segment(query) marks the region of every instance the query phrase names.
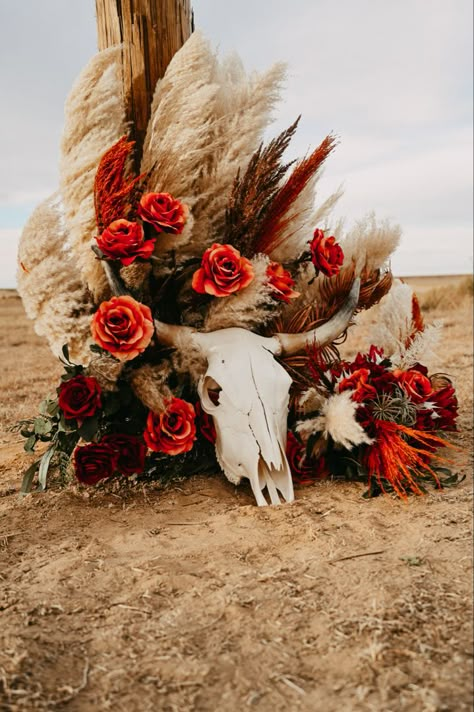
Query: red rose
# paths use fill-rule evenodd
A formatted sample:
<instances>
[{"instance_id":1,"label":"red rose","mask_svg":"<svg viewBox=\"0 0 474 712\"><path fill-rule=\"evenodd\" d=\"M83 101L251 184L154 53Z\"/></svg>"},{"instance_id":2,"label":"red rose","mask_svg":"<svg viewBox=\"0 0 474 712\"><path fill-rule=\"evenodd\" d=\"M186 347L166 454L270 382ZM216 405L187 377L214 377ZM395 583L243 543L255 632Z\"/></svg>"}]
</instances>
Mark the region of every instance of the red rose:
<instances>
[{"instance_id":1,"label":"red rose","mask_svg":"<svg viewBox=\"0 0 474 712\"><path fill-rule=\"evenodd\" d=\"M192 282L193 289L200 294L206 293L218 297L225 297L246 287L250 284L254 277L253 267L249 260L241 256L239 252L230 245L215 243L203 255L201 266L194 274Z\"/></svg>"},{"instance_id":2,"label":"red rose","mask_svg":"<svg viewBox=\"0 0 474 712\"><path fill-rule=\"evenodd\" d=\"M135 261L138 256L144 259L149 259L153 252L156 238L145 240L143 226L137 222L133 222L123 219L119 219L111 223L100 236L96 237L98 247L105 256L111 259L118 259L125 266L129 265Z\"/></svg>"},{"instance_id":3,"label":"red rose","mask_svg":"<svg viewBox=\"0 0 474 712\"><path fill-rule=\"evenodd\" d=\"M187 217L188 211L186 206L178 200L174 199L169 193L148 193L143 195L140 201L138 212L139 216L145 221L151 224L157 232L163 232L175 234L181 234L184 229Z\"/></svg>"},{"instance_id":4,"label":"red rose","mask_svg":"<svg viewBox=\"0 0 474 712\"><path fill-rule=\"evenodd\" d=\"M268 278L268 283L273 291L273 297L277 300L289 303L291 299L295 299L301 295L292 289L296 282L292 278L290 272L284 269L282 265L276 262L271 262L267 268L266 274Z\"/></svg>"},{"instance_id":5,"label":"red rose","mask_svg":"<svg viewBox=\"0 0 474 712\"><path fill-rule=\"evenodd\" d=\"M133 359L143 352L149 345L154 333L154 326L150 308L136 301L130 296L113 297L109 302L103 302L93 317L91 326L92 336L99 346L115 356L119 361L127 361Z\"/></svg>"},{"instance_id":6,"label":"red rose","mask_svg":"<svg viewBox=\"0 0 474 712\"><path fill-rule=\"evenodd\" d=\"M137 436L122 434L110 434L102 438L101 443L110 445L113 449L117 456L117 470L124 476L143 473L147 449L143 439Z\"/></svg>"},{"instance_id":7,"label":"red rose","mask_svg":"<svg viewBox=\"0 0 474 712\"><path fill-rule=\"evenodd\" d=\"M79 482L88 485L95 485L101 480L111 478L117 468L117 454L113 447L106 443L92 443L75 449L74 455L75 475Z\"/></svg>"},{"instance_id":8,"label":"red rose","mask_svg":"<svg viewBox=\"0 0 474 712\"><path fill-rule=\"evenodd\" d=\"M360 368L352 373L351 375L342 379L338 385L338 392L341 393L347 390L353 390L351 399L359 403L365 400L375 398L377 395L377 390L368 381L371 372L365 368Z\"/></svg>"},{"instance_id":9,"label":"red rose","mask_svg":"<svg viewBox=\"0 0 474 712\"><path fill-rule=\"evenodd\" d=\"M217 437L216 431L214 423L212 416L208 414L203 410L201 405L199 401L195 405L195 409L197 417L198 426L200 431L204 438L208 440L211 444L215 444Z\"/></svg>"},{"instance_id":10,"label":"red rose","mask_svg":"<svg viewBox=\"0 0 474 712\"><path fill-rule=\"evenodd\" d=\"M325 237L324 232L317 228L314 233L314 237L310 243L311 257L317 275L321 272L329 278L338 274L343 263L344 259L344 254L342 248L336 241L335 236Z\"/></svg>"},{"instance_id":11,"label":"red rose","mask_svg":"<svg viewBox=\"0 0 474 712\"><path fill-rule=\"evenodd\" d=\"M76 419L81 420L93 416L102 405L101 398L101 389L99 384L95 378L82 375L78 375L60 384L59 389L58 404L66 419Z\"/></svg>"},{"instance_id":12,"label":"red rose","mask_svg":"<svg viewBox=\"0 0 474 712\"><path fill-rule=\"evenodd\" d=\"M195 411L193 405L178 398L172 398L167 405L167 410L162 414L149 413L144 438L150 450L157 452L162 452L169 455L178 455L191 450L196 439Z\"/></svg>"},{"instance_id":13,"label":"red rose","mask_svg":"<svg viewBox=\"0 0 474 712\"><path fill-rule=\"evenodd\" d=\"M290 430L288 433L286 453L290 467L293 481L298 485L311 484L317 480L322 479L328 475L325 458L322 456L317 459L308 459L306 455L306 448Z\"/></svg>"},{"instance_id":14,"label":"red rose","mask_svg":"<svg viewBox=\"0 0 474 712\"><path fill-rule=\"evenodd\" d=\"M429 378L418 370L411 369L407 371L395 370L393 374L401 387L413 403L421 403L429 399L433 392L431 382Z\"/></svg>"}]
</instances>

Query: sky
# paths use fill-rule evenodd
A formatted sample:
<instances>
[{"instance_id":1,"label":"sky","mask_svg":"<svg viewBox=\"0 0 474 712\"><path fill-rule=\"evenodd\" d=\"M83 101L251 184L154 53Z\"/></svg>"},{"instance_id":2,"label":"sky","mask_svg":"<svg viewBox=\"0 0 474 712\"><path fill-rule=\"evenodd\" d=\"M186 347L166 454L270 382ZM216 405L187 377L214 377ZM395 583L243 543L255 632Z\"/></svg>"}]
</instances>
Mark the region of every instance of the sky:
<instances>
[{"instance_id":1,"label":"sky","mask_svg":"<svg viewBox=\"0 0 474 712\"><path fill-rule=\"evenodd\" d=\"M389 218L403 227L402 243L392 262L393 271L400 276L468 273L472 271L472 155L472 0L291 0L225 0L194 0L195 22L222 54L237 51L248 70L264 70L277 61L288 62L288 80L270 132L273 136L302 113L302 120L290 156L304 155L331 131L340 136L340 144L329 160L319 187L322 199L343 183L346 192L335 211L337 217L345 217L347 227L373 210L380 219ZM62 129L64 101L77 75L96 51L95 0L24 0L20 3L0 0L0 288L15 286L17 244L22 227L37 203L56 190L59 143Z\"/></svg>"}]
</instances>

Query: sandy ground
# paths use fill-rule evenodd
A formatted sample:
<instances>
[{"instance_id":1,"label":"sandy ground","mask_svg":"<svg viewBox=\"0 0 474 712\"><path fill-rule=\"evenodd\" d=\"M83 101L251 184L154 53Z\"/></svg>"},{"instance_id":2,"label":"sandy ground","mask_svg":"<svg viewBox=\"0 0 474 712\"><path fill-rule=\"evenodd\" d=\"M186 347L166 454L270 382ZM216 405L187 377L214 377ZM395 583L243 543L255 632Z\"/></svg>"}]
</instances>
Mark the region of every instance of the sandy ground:
<instances>
[{"instance_id":1,"label":"sandy ground","mask_svg":"<svg viewBox=\"0 0 474 712\"><path fill-rule=\"evenodd\" d=\"M438 310L429 315L445 321L439 368L454 376L462 405L459 440L466 452L461 470L468 477L459 487L403 502L388 497L365 501L359 485L325 483L297 491L297 501L288 507L257 509L247 488L235 488L222 477L198 477L165 490L152 488L85 494L73 488L19 499L17 492L21 474L29 462L18 435L8 430L12 422L35 413L39 400L54 387L60 368L24 317L20 301L12 291L0 296L2 409L0 423L0 710L46 710L144 712L149 710L223 712L239 710L342 712L460 712L472 709L472 623L471 472L468 455L472 441L472 301L459 298L456 310ZM358 341L347 344L353 349L370 340L370 323Z\"/></svg>"}]
</instances>

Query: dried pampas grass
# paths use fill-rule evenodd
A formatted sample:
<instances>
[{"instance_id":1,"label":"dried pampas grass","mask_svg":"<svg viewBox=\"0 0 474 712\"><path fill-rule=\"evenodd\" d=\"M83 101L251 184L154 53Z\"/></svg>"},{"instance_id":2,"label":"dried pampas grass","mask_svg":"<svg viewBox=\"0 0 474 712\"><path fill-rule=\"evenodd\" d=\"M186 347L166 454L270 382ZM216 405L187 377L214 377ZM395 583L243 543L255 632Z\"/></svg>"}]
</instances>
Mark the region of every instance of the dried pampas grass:
<instances>
[{"instance_id":1,"label":"dried pampas grass","mask_svg":"<svg viewBox=\"0 0 474 712\"><path fill-rule=\"evenodd\" d=\"M77 80L66 102L65 109L65 124L61 146L60 171L60 185L71 246L78 268L90 290L98 300L108 294L108 285L101 265L90 248L96 233L96 226L94 206L94 180L100 160L105 151L127 131L121 77L120 47L113 47L97 54L89 63Z\"/></svg>"},{"instance_id":2,"label":"dried pampas grass","mask_svg":"<svg viewBox=\"0 0 474 712\"><path fill-rule=\"evenodd\" d=\"M131 372L130 377L130 384L135 394L143 404L155 413L163 413L166 409L166 401L172 398L172 393L167 384L168 379L171 373L171 365L169 361L164 361L156 365L147 364Z\"/></svg>"},{"instance_id":3,"label":"dried pampas grass","mask_svg":"<svg viewBox=\"0 0 474 712\"><path fill-rule=\"evenodd\" d=\"M342 242L345 258L345 264L347 265L353 262L356 276L360 276L364 272L369 273L384 267L399 244L401 237L401 228L397 225L393 225L388 221L378 222L373 213L362 220L358 221Z\"/></svg>"},{"instance_id":4,"label":"dried pampas grass","mask_svg":"<svg viewBox=\"0 0 474 712\"><path fill-rule=\"evenodd\" d=\"M390 358L395 366L404 369L409 368L419 361L426 364L436 359L435 349L440 337L440 324L425 326L419 318L414 307L417 303L414 299L413 289L400 280L395 280L391 290L372 314L377 320L373 335L373 342L383 349L385 354Z\"/></svg>"},{"instance_id":5,"label":"dried pampas grass","mask_svg":"<svg viewBox=\"0 0 474 712\"><path fill-rule=\"evenodd\" d=\"M314 433L321 433L325 439L331 438L337 444L348 450L362 444L372 444L371 440L356 419L357 403L351 399L351 393L347 391L340 394L331 395L324 403L321 409L321 415L298 423L296 429L305 442Z\"/></svg>"},{"instance_id":6,"label":"dried pampas grass","mask_svg":"<svg viewBox=\"0 0 474 712\"><path fill-rule=\"evenodd\" d=\"M280 304L273 298L266 273L270 260L266 255L259 255L251 260L254 272L254 278L248 287L233 295L213 300L207 311L204 326L204 331L213 331L226 328L237 327L253 330L257 330L273 319Z\"/></svg>"},{"instance_id":7,"label":"dried pampas grass","mask_svg":"<svg viewBox=\"0 0 474 712\"><path fill-rule=\"evenodd\" d=\"M156 255L175 249L180 262L200 255L219 234L224 225L225 209L238 170L244 168L260 142L264 128L269 123L271 111L278 97L284 71L280 64L266 74L247 77L239 61L233 57L220 64L201 33L196 31L172 60L163 79L158 83L153 101L151 116L145 141L141 170L150 174L147 183L148 190L169 192L187 204L193 217L193 225L180 236L174 236L173 240L157 240Z\"/></svg>"},{"instance_id":8,"label":"dried pampas grass","mask_svg":"<svg viewBox=\"0 0 474 712\"><path fill-rule=\"evenodd\" d=\"M59 355L64 344L68 344L71 358L82 363L87 363L92 355L87 346L90 342L90 323L93 306L91 296L84 285L73 259L68 249L66 228L59 195L55 194L39 205L31 215L25 227L20 240L18 256L19 266L17 277L18 290L23 302L27 316L35 321L34 327L38 335L46 337L54 354Z\"/></svg>"}]
</instances>

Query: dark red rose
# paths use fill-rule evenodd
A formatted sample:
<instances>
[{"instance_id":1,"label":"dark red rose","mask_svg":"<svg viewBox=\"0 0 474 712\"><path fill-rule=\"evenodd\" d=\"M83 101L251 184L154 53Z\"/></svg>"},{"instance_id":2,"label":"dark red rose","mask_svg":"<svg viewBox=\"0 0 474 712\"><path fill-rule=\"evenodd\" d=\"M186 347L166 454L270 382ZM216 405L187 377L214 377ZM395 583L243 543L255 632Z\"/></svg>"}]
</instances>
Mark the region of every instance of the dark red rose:
<instances>
[{"instance_id":1,"label":"dark red rose","mask_svg":"<svg viewBox=\"0 0 474 712\"><path fill-rule=\"evenodd\" d=\"M146 445L142 438L136 436L124 434L110 434L102 438L101 443L111 445L117 456L117 470L124 476L129 476L142 473L144 469L147 449Z\"/></svg>"},{"instance_id":2,"label":"dark red rose","mask_svg":"<svg viewBox=\"0 0 474 712\"><path fill-rule=\"evenodd\" d=\"M344 254L342 248L336 241L334 236L325 237L324 233L321 229L316 229L312 241L310 242L311 260L315 268L317 276L320 272L328 277L336 276L339 272L344 260Z\"/></svg>"},{"instance_id":3,"label":"dark red rose","mask_svg":"<svg viewBox=\"0 0 474 712\"><path fill-rule=\"evenodd\" d=\"M241 256L239 251L230 245L215 243L203 253L201 268L194 273L192 284L193 289L200 294L208 294L218 297L226 297L243 289L251 283L254 277L253 267L249 260Z\"/></svg>"},{"instance_id":4,"label":"dark red rose","mask_svg":"<svg viewBox=\"0 0 474 712\"><path fill-rule=\"evenodd\" d=\"M203 437L208 440L211 444L215 444L217 436L215 427L214 422L212 416L208 414L203 410L200 402L199 401L195 403L195 408L199 430Z\"/></svg>"},{"instance_id":5,"label":"dark red rose","mask_svg":"<svg viewBox=\"0 0 474 712\"><path fill-rule=\"evenodd\" d=\"M430 399L433 391L430 379L419 370L411 369L407 371L398 370L393 371L393 374L401 387L413 403L421 403Z\"/></svg>"},{"instance_id":6,"label":"dark red rose","mask_svg":"<svg viewBox=\"0 0 474 712\"><path fill-rule=\"evenodd\" d=\"M370 373L369 369L365 368L360 368L352 373L351 375L344 378L338 383L338 392L341 393L347 390L352 390L352 401L360 402L377 397L377 390L369 383Z\"/></svg>"},{"instance_id":7,"label":"dark red rose","mask_svg":"<svg viewBox=\"0 0 474 712\"><path fill-rule=\"evenodd\" d=\"M92 335L97 344L121 361L127 361L135 358L142 353L148 347L154 334L154 325L150 308L138 302L129 296L114 297L109 301L101 303L97 311L93 316L91 327Z\"/></svg>"},{"instance_id":8,"label":"dark red rose","mask_svg":"<svg viewBox=\"0 0 474 712\"><path fill-rule=\"evenodd\" d=\"M94 485L104 479L108 479L112 477L117 468L117 454L114 448L110 445L106 443L92 443L75 449L74 456L75 476L81 484Z\"/></svg>"},{"instance_id":9,"label":"dark red rose","mask_svg":"<svg viewBox=\"0 0 474 712\"><path fill-rule=\"evenodd\" d=\"M181 234L184 229L188 214L188 210L186 206L178 200L174 199L169 193L148 193L143 195L140 201L138 212L139 216L145 221L151 224L157 232L164 232L174 234Z\"/></svg>"},{"instance_id":10,"label":"dark red rose","mask_svg":"<svg viewBox=\"0 0 474 712\"><path fill-rule=\"evenodd\" d=\"M308 459L306 455L306 446L300 442L293 432L289 431L287 441L286 453L292 475L292 478L295 483L300 485L311 484L318 480L324 479L329 474L324 456L322 456L317 459Z\"/></svg>"},{"instance_id":11,"label":"dark red rose","mask_svg":"<svg viewBox=\"0 0 474 712\"><path fill-rule=\"evenodd\" d=\"M66 419L72 419L83 420L94 415L102 406L100 385L95 378L82 375L78 375L60 384L59 389L58 404Z\"/></svg>"},{"instance_id":12,"label":"dark red rose","mask_svg":"<svg viewBox=\"0 0 474 712\"><path fill-rule=\"evenodd\" d=\"M171 455L178 455L190 451L193 447L196 436L195 413L194 407L190 403L178 398L173 398L168 402L166 412L159 414L149 412L144 438L150 450Z\"/></svg>"},{"instance_id":13,"label":"dark red rose","mask_svg":"<svg viewBox=\"0 0 474 712\"><path fill-rule=\"evenodd\" d=\"M102 253L108 258L120 260L121 263L126 266L131 264L139 257L143 259L149 259L153 252L156 238L153 238L145 240L144 230L141 224L137 222L131 222L124 219L120 219L111 223L100 236L96 237L97 244Z\"/></svg>"},{"instance_id":14,"label":"dark red rose","mask_svg":"<svg viewBox=\"0 0 474 712\"><path fill-rule=\"evenodd\" d=\"M268 278L268 283L271 287L274 299L284 302L288 304L291 300L299 297L300 293L291 288L296 284L289 271L285 270L283 266L277 262L272 262L268 265L266 273Z\"/></svg>"}]
</instances>

